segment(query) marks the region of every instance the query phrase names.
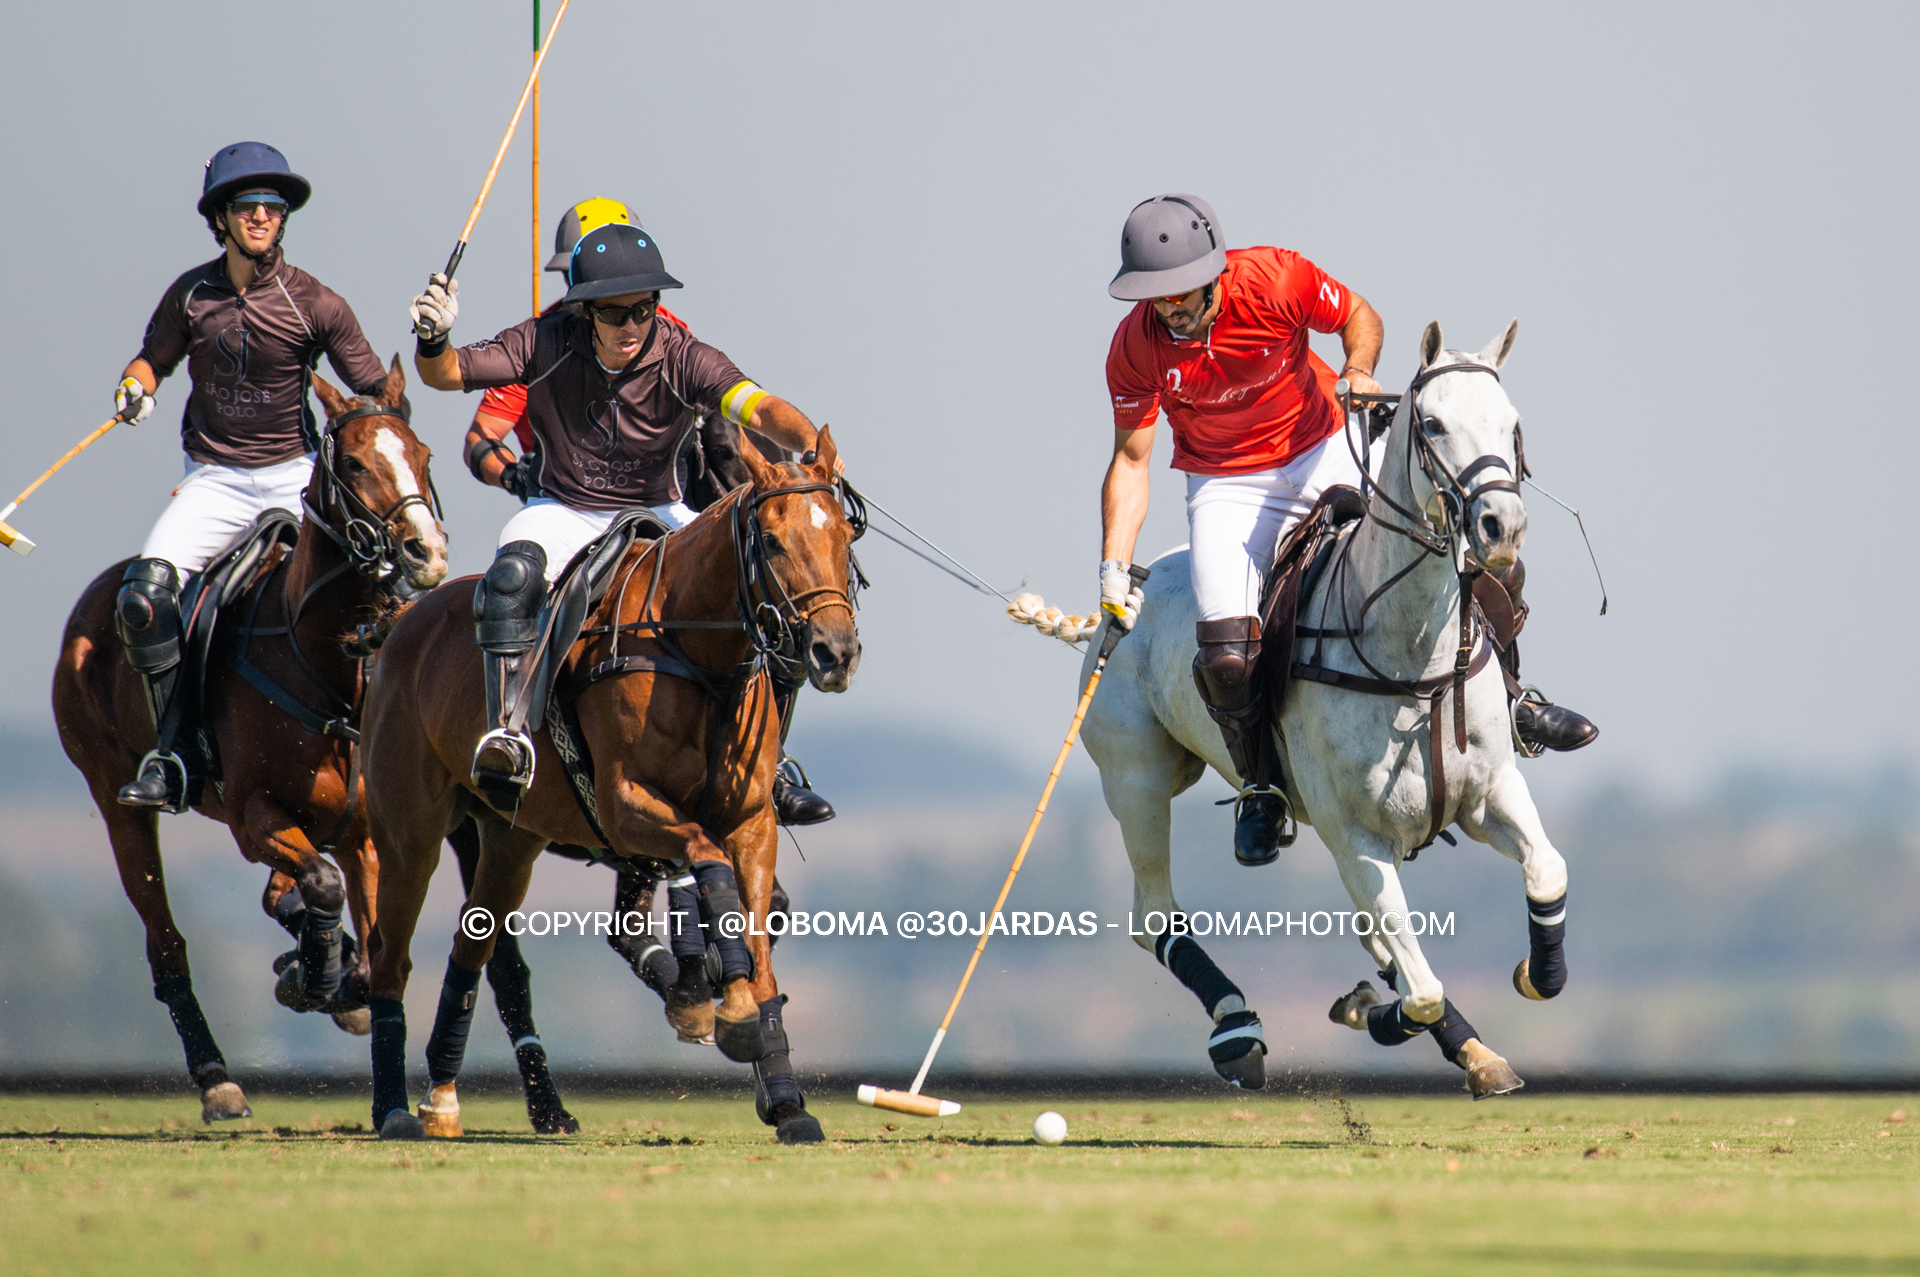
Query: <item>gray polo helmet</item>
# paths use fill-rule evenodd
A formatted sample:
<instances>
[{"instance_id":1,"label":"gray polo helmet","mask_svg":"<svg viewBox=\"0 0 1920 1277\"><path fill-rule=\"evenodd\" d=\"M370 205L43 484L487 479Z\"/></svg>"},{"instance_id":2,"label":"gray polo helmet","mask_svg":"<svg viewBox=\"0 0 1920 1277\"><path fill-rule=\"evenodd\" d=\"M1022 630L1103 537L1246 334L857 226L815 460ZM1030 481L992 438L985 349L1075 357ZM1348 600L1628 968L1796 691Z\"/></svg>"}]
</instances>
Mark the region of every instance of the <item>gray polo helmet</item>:
<instances>
[{"instance_id":1,"label":"gray polo helmet","mask_svg":"<svg viewBox=\"0 0 1920 1277\"><path fill-rule=\"evenodd\" d=\"M1108 287L1112 298L1136 301L1187 293L1215 279L1226 268L1226 244L1210 204L1196 196L1171 192L1136 205L1124 224L1121 250L1122 266Z\"/></svg>"},{"instance_id":2,"label":"gray polo helmet","mask_svg":"<svg viewBox=\"0 0 1920 1277\"><path fill-rule=\"evenodd\" d=\"M574 303L614 296L681 288L683 284L666 272L661 251L649 232L629 224L611 223L594 229L580 239L572 250L568 278L570 287L562 301Z\"/></svg>"}]
</instances>

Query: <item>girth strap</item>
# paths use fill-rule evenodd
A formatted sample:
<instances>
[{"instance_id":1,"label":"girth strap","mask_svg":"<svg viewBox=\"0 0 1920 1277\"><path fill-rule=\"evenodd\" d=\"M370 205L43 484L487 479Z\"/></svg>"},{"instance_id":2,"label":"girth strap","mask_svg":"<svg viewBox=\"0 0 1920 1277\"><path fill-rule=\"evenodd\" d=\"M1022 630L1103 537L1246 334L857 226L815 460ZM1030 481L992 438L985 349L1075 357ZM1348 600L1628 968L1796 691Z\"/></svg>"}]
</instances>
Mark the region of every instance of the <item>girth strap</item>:
<instances>
[{"instance_id":1,"label":"girth strap","mask_svg":"<svg viewBox=\"0 0 1920 1277\"><path fill-rule=\"evenodd\" d=\"M310 732L330 738L356 743L361 739L358 728L350 717L327 717L295 698L241 652L236 652L227 660L234 670L272 704L294 719Z\"/></svg>"}]
</instances>

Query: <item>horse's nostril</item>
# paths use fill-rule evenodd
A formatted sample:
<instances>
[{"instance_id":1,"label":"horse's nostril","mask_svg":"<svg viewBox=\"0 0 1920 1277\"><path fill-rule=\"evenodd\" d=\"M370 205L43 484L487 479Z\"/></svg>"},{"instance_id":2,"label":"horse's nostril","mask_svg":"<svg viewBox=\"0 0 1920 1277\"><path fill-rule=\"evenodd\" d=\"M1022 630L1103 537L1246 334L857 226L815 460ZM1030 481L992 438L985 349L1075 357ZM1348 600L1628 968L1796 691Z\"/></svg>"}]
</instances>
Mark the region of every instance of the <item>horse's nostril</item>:
<instances>
[{"instance_id":1,"label":"horse's nostril","mask_svg":"<svg viewBox=\"0 0 1920 1277\"><path fill-rule=\"evenodd\" d=\"M1481 518L1481 528L1485 540L1489 542L1498 542L1501 538L1501 524L1498 518L1490 513Z\"/></svg>"},{"instance_id":2,"label":"horse's nostril","mask_svg":"<svg viewBox=\"0 0 1920 1277\"><path fill-rule=\"evenodd\" d=\"M411 564L424 564L430 561L431 553L423 541L416 537L405 539L401 545L401 553Z\"/></svg>"},{"instance_id":3,"label":"horse's nostril","mask_svg":"<svg viewBox=\"0 0 1920 1277\"><path fill-rule=\"evenodd\" d=\"M837 656L832 646L824 640L815 640L811 645L810 652L815 668L825 670L832 669L837 663Z\"/></svg>"}]
</instances>

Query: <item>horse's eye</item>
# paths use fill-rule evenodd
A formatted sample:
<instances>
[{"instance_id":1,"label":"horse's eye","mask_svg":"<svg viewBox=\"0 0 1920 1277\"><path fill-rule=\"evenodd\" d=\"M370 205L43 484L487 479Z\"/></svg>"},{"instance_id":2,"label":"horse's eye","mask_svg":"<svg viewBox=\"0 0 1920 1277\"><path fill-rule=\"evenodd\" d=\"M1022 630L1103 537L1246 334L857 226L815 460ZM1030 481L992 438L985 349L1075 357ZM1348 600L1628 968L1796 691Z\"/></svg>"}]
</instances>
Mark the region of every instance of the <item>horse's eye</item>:
<instances>
[{"instance_id":1,"label":"horse's eye","mask_svg":"<svg viewBox=\"0 0 1920 1277\"><path fill-rule=\"evenodd\" d=\"M350 475L357 475L366 472L366 466L355 457L348 455L342 459L342 470Z\"/></svg>"},{"instance_id":2,"label":"horse's eye","mask_svg":"<svg viewBox=\"0 0 1920 1277\"><path fill-rule=\"evenodd\" d=\"M1437 418L1425 417L1422 422L1423 428L1428 435L1445 435L1446 431L1444 426Z\"/></svg>"},{"instance_id":3,"label":"horse's eye","mask_svg":"<svg viewBox=\"0 0 1920 1277\"><path fill-rule=\"evenodd\" d=\"M771 533L763 533L763 541L766 551L770 555L780 555L786 553L778 538Z\"/></svg>"}]
</instances>

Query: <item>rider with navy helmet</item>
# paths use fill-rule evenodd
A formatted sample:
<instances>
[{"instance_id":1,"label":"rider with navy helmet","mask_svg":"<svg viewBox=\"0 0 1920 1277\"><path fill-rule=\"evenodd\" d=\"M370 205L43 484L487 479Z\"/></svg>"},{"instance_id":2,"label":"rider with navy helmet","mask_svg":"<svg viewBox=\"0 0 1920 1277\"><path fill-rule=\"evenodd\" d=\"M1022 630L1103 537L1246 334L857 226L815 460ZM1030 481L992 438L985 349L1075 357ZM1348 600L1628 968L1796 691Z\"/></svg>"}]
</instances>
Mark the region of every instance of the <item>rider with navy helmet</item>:
<instances>
[{"instance_id":1,"label":"rider with navy helmet","mask_svg":"<svg viewBox=\"0 0 1920 1277\"><path fill-rule=\"evenodd\" d=\"M120 420L136 425L151 414L158 385L186 360L190 384L181 422L187 474L124 577L115 612L129 661L144 678L156 725L165 724L178 674L182 633L178 602L179 588L264 511L277 507L298 515L310 472L315 420L307 400L311 371L324 351L336 373L358 394L378 394L387 376L346 302L309 275L286 263L281 247L289 216L307 202L312 189L277 149L255 141L225 146L207 162L198 209L223 252L184 274L167 289L149 322L140 352L127 366L114 396ZM178 808L184 800L185 766L177 754L155 751L118 797L126 806Z\"/></svg>"},{"instance_id":2,"label":"rider with navy helmet","mask_svg":"<svg viewBox=\"0 0 1920 1277\"><path fill-rule=\"evenodd\" d=\"M487 727L475 750L471 778L504 810L518 809L518 794L533 780L532 740L508 728L514 674L533 647L533 628L548 585L581 548L607 529L624 508L644 507L674 529L691 521L683 463L703 418L719 418L764 437L780 448L805 452L815 448L815 427L796 407L763 390L723 353L659 314L661 290L683 287L667 270L653 234L627 222L614 220L583 235L571 250L563 305L471 345L452 349L448 339L458 311L457 284L436 273L410 310L419 339L415 365L426 384L440 390L469 390L516 385L527 387L526 417L537 445L535 471L524 479L530 499L502 528L494 563L475 592L476 640L484 650ZM804 788L796 770L784 778L804 809L785 813L793 824L831 817L832 808Z\"/></svg>"}]
</instances>

